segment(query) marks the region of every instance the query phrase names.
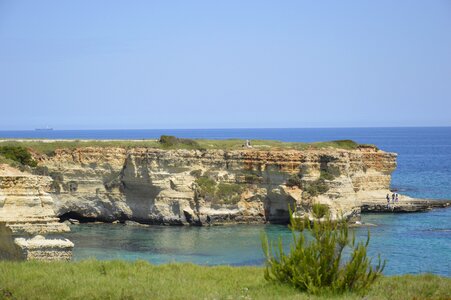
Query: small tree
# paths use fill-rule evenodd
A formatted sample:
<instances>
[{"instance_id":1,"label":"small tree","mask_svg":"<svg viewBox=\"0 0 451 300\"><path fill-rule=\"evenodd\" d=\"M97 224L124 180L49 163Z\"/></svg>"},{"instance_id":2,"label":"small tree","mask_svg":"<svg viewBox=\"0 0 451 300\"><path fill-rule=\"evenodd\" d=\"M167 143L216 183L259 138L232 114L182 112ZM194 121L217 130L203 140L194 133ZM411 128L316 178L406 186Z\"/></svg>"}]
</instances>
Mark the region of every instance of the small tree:
<instances>
[{"instance_id":1,"label":"small tree","mask_svg":"<svg viewBox=\"0 0 451 300\"><path fill-rule=\"evenodd\" d=\"M311 221L307 218L295 218L291 212L290 227L293 233L294 244L291 245L289 254L284 252L281 240L279 240L278 247L269 244L267 236L263 234L262 239L263 250L266 258L265 280L289 284L300 290L313 294L328 292L339 294L351 291L365 293L374 281L381 275L385 265L385 260L382 264L379 254L377 266L373 267L370 260L367 256L367 249L370 239L370 231L365 242L356 242L354 233L350 236L347 222L345 220L333 221L328 214L323 222L316 219ZM349 260L343 262L343 251L347 248L351 249Z\"/></svg>"},{"instance_id":2,"label":"small tree","mask_svg":"<svg viewBox=\"0 0 451 300\"><path fill-rule=\"evenodd\" d=\"M6 158L7 159L17 162L23 165L27 165L32 167L36 167L37 165L36 160L35 162L33 158L27 149L21 146L0 146L0 155Z\"/></svg>"}]
</instances>

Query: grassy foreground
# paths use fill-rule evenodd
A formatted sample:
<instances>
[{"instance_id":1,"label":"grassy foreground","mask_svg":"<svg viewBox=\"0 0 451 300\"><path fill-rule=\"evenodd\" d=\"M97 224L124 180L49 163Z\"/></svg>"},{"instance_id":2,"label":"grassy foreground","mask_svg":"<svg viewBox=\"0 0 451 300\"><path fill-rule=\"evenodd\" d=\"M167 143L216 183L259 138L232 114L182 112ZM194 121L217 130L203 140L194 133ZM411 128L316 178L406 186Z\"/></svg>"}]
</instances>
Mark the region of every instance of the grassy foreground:
<instances>
[{"instance_id":1,"label":"grassy foreground","mask_svg":"<svg viewBox=\"0 0 451 300\"><path fill-rule=\"evenodd\" d=\"M226 266L208 267L189 264L170 264L155 266L143 261L130 262L118 261L103 261L89 260L75 263L54 262L50 263L40 262L0 262L0 299L363 299L360 295L350 294L338 296L325 295L316 297L301 293L287 286L269 283L264 280L262 267L230 267ZM427 274L415 276L410 275L385 277L378 280L364 299L451 299L451 278L441 277Z\"/></svg>"}]
</instances>

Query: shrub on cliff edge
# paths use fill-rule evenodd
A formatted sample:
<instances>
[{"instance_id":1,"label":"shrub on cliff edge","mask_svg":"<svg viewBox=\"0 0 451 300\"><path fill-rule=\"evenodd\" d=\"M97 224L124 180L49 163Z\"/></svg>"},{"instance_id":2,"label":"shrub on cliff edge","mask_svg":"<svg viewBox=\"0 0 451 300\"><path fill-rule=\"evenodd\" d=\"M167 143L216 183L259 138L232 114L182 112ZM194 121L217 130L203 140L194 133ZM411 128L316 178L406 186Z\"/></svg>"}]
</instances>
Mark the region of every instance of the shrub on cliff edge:
<instances>
[{"instance_id":1,"label":"shrub on cliff edge","mask_svg":"<svg viewBox=\"0 0 451 300\"><path fill-rule=\"evenodd\" d=\"M159 142L162 146L167 147L177 147L195 149L200 149L200 146L196 140L183 138L178 138L174 136L162 135L159 140Z\"/></svg>"},{"instance_id":2,"label":"shrub on cliff edge","mask_svg":"<svg viewBox=\"0 0 451 300\"><path fill-rule=\"evenodd\" d=\"M354 233L350 237L346 221L332 221L327 215L325 221L320 222L316 220L311 223L308 219L294 218L291 213L290 227L293 232L294 243L290 248L290 253L285 253L280 239L277 247L269 244L267 237L263 234L262 241L263 250L266 258L265 280L288 284L300 290L313 294L327 293L340 294L347 292L354 292L365 293L381 274L386 262L382 263L380 257L377 265L373 267L370 260L367 256L367 249L370 239L369 230L366 242L356 242ZM343 262L343 251L347 247L350 251L350 257L348 261Z\"/></svg>"},{"instance_id":3,"label":"shrub on cliff edge","mask_svg":"<svg viewBox=\"0 0 451 300\"><path fill-rule=\"evenodd\" d=\"M27 149L23 147L19 146L0 146L0 156L3 156L5 159L14 161L26 166L36 167L37 163L33 159L31 155Z\"/></svg>"}]
</instances>

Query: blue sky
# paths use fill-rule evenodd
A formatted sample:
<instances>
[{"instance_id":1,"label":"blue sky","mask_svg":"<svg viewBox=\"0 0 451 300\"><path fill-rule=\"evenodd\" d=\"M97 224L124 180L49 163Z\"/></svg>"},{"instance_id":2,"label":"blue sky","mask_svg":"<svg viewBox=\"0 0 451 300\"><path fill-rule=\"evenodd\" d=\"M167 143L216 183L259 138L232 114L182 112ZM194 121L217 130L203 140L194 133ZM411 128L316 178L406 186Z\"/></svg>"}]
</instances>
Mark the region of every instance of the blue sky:
<instances>
[{"instance_id":1,"label":"blue sky","mask_svg":"<svg viewBox=\"0 0 451 300\"><path fill-rule=\"evenodd\" d=\"M451 126L451 0L345 1L266 1L262 0L192 1L99 1L88 0L68 1L52 0L28 1L0 0L0 130L21 129L49 126L59 129L172 128L297 127L434 126Z\"/></svg>"}]
</instances>

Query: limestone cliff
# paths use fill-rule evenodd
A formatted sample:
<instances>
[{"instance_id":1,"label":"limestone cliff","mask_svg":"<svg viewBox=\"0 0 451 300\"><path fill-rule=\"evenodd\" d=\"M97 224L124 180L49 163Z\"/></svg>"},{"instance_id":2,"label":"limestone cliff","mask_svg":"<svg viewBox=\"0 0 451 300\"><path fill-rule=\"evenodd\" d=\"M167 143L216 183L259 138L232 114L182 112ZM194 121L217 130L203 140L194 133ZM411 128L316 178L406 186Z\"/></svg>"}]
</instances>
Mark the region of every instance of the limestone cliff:
<instances>
[{"instance_id":1,"label":"limestone cliff","mask_svg":"<svg viewBox=\"0 0 451 300\"><path fill-rule=\"evenodd\" d=\"M37 176L17 170L5 165L0 165L0 259L23 259L28 260L32 259L47 260L68 260L71 258L73 245L69 240L56 238L46 239L44 235L59 233L69 231L69 228L64 224L60 223L53 209L53 201L51 196L46 192L52 182L51 178L43 176Z\"/></svg>"},{"instance_id":2,"label":"limestone cliff","mask_svg":"<svg viewBox=\"0 0 451 300\"><path fill-rule=\"evenodd\" d=\"M231 150L169 150L150 148L81 147L76 149L58 149L50 156L35 153L34 158L38 161L40 174L51 176L53 180L51 192L54 210L59 216L101 221L132 220L153 224L198 224L288 222L288 205L297 207L300 213L311 214L313 203L320 203L328 206L333 216L344 215L350 219L359 217L362 201L383 201L389 189L391 174L396 166L396 154L384 152L373 147L360 147L354 150L332 149L298 151L294 150L259 150L253 149Z\"/></svg>"}]
</instances>

